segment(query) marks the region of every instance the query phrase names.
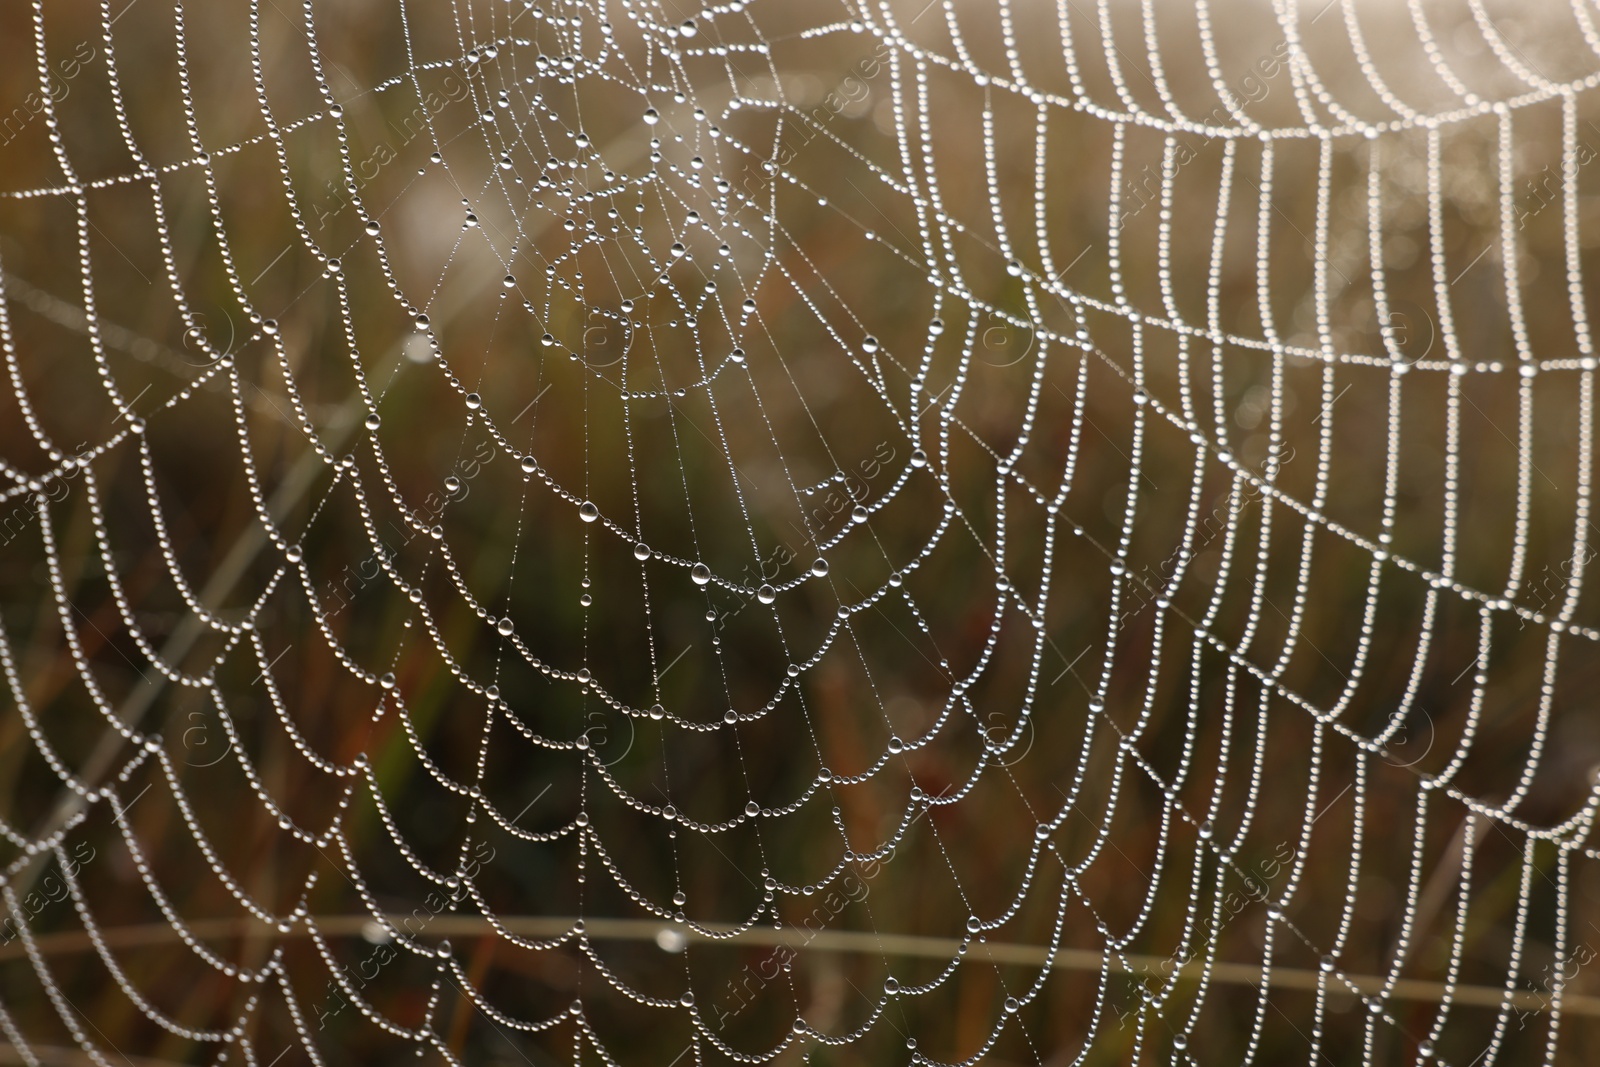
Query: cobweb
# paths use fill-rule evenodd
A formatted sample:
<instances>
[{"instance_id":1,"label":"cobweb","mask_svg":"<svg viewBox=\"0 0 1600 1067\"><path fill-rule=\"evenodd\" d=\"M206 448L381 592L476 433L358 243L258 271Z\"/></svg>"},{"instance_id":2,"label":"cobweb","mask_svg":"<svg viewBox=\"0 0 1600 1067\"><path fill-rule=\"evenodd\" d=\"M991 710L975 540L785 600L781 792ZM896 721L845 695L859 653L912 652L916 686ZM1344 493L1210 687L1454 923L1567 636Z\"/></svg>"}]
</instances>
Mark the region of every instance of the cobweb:
<instances>
[{"instance_id":1,"label":"cobweb","mask_svg":"<svg viewBox=\"0 0 1600 1067\"><path fill-rule=\"evenodd\" d=\"M743 2L693 9L647 1L45 2L0 13L0 334L9 373L0 418L0 667L6 676L0 1022L9 1062L620 1063L1576 1062L1597 1037L1597 620L1587 600L1596 364L1583 279L1594 267L1600 16L1588 5L1288 3Z\"/></svg>"}]
</instances>

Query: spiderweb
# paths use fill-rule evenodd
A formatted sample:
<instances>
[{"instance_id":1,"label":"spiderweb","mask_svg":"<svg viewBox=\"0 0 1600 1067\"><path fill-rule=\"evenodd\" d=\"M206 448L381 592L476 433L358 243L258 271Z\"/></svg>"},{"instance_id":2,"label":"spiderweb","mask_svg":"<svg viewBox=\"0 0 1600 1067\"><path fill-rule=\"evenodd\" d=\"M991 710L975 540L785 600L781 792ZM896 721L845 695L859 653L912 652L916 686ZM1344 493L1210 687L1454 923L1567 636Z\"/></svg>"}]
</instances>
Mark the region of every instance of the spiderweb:
<instances>
[{"instance_id":1,"label":"spiderweb","mask_svg":"<svg viewBox=\"0 0 1600 1067\"><path fill-rule=\"evenodd\" d=\"M1596 618L1586 601L1596 365L1586 310L1600 33L1589 5L1129 4L638 2L50 2L0 12L0 334L9 373L0 411L0 668L4 672L0 1023L8 1062L573 1063L1570 1062L1597 1037Z\"/></svg>"}]
</instances>

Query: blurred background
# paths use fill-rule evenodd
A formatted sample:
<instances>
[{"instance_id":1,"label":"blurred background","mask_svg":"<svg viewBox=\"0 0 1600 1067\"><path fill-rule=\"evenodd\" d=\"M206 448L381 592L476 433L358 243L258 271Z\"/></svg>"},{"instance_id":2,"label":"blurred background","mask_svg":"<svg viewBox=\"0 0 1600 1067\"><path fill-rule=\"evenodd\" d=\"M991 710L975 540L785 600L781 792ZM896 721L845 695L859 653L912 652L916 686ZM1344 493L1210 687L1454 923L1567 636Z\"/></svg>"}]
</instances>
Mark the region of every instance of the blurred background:
<instances>
[{"instance_id":1,"label":"blurred background","mask_svg":"<svg viewBox=\"0 0 1600 1067\"><path fill-rule=\"evenodd\" d=\"M0 747L0 1060L30 1063L1232 1063L1579 1063L1600 1038L1600 880L1592 831L1600 750L1591 506L1595 364L1585 308L1595 269L1600 16L1584 3L907 2L680 5L650 2L49 0L0 8Z\"/></svg>"}]
</instances>

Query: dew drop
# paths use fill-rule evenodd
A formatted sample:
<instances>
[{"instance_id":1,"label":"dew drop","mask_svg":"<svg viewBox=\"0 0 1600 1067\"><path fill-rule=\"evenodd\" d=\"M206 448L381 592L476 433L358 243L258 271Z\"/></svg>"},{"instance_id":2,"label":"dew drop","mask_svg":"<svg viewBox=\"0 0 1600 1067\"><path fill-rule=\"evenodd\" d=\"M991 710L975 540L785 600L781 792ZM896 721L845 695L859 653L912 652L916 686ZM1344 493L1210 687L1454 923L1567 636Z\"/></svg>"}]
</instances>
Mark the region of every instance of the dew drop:
<instances>
[{"instance_id":1,"label":"dew drop","mask_svg":"<svg viewBox=\"0 0 1600 1067\"><path fill-rule=\"evenodd\" d=\"M659 114L655 108L651 107L646 109L643 115L643 121L649 125L655 125L659 120Z\"/></svg>"},{"instance_id":2,"label":"dew drop","mask_svg":"<svg viewBox=\"0 0 1600 1067\"><path fill-rule=\"evenodd\" d=\"M364 424L367 430L372 431L376 431L382 423L377 413L373 413L367 417Z\"/></svg>"},{"instance_id":3,"label":"dew drop","mask_svg":"<svg viewBox=\"0 0 1600 1067\"><path fill-rule=\"evenodd\" d=\"M292 544L287 547L285 551L285 556L288 561L292 563L297 563L301 561L303 557L303 550L301 546L297 544Z\"/></svg>"},{"instance_id":4,"label":"dew drop","mask_svg":"<svg viewBox=\"0 0 1600 1067\"><path fill-rule=\"evenodd\" d=\"M392 690L396 684L396 676L391 672L387 672L380 676L379 681L380 686L386 690Z\"/></svg>"},{"instance_id":5,"label":"dew drop","mask_svg":"<svg viewBox=\"0 0 1600 1067\"><path fill-rule=\"evenodd\" d=\"M261 325L263 333L268 336L276 335L279 331L279 325L277 321L273 319L268 319L263 321Z\"/></svg>"},{"instance_id":6,"label":"dew drop","mask_svg":"<svg viewBox=\"0 0 1600 1067\"><path fill-rule=\"evenodd\" d=\"M763 604L770 604L776 601L776 592L770 584L764 584L757 590L757 599Z\"/></svg>"},{"instance_id":7,"label":"dew drop","mask_svg":"<svg viewBox=\"0 0 1600 1067\"><path fill-rule=\"evenodd\" d=\"M913 450L910 457L910 462L913 467L921 468L926 466L928 461L926 453L921 448Z\"/></svg>"},{"instance_id":8,"label":"dew drop","mask_svg":"<svg viewBox=\"0 0 1600 1067\"><path fill-rule=\"evenodd\" d=\"M590 501L585 500L580 506L579 511L580 519L588 524L596 521L600 518L600 513L598 507Z\"/></svg>"},{"instance_id":9,"label":"dew drop","mask_svg":"<svg viewBox=\"0 0 1600 1067\"><path fill-rule=\"evenodd\" d=\"M899 990L900 986L898 980L891 976L884 981L884 990L886 994L895 995Z\"/></svg>"},{"instance_id":10,"label":"dew drop","mask_svg":"<svg viewBox=\"0 0 1600 1067\"><path fill-rule=\"evenodd\" d=\"M482 398L477 392L467 393L465 400L466 405L469 410L479 410L482 406Z\"/></svg>"},{"instance_id":11,"label":"dew drop","mask_svg":"<svg viewBox=\"0 0 1600 1067\"><path fill-rule=\"evenodd\" d=\"M514 631L514 622L507 617L502 617L497 624L497 630L500 635L508 637L512 635Z\"/></svg>"},{"instance_id":12,"label":"dew drop","mask_svg":"<svg viewBox=\"0 0 1600 1067\"><path fill-rule=\"evenodd\" d=\"M370 236L378 236L381 230L380 224L375 220L368 222L365 228L365 232Z\"/></svg>"},{"instance_id":13,"label":"dew drop","mask_svg":"<svg viewBox=\"0 0 1600 1067\"><path fill-rule=\"evenodd\" d=\"M813 563L810 568L810 574L815 577L825 577L829 571L829 566L826 560L819 557Z\"/></svg>"},{"instance_id":14,"label":"dew drop","mask_svg":"<svg viewBox=\"0 0 1600 1067\"><path fill-rule=\"evenodd\" d=\"M712 575L709 567L702 563L696 563L691 570L691 577L694 583L701 586L707 585L711 580Z\"/></svg>"},{"instance_id":15,"label":"dew drop","mask_svg":"<svg viewBox=\"0 0 1600 1067\"><path fill-rule=\"evenodd\" d=\"M856 505L852 511L852 520L858 524L867 522L870 516L867 508L861 505Z\"/></svg>"}]
</instances>

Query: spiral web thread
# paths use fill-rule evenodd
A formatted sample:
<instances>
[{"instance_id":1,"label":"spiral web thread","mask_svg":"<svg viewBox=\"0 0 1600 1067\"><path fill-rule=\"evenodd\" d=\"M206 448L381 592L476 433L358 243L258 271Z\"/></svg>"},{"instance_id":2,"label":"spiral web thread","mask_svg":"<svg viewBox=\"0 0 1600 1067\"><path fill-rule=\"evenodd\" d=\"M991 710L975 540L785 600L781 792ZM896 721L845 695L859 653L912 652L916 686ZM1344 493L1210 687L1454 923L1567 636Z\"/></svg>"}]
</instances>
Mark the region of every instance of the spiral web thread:
<instances>
[{"instance_id":1,"label":"spiral web thread","mask_svg":"<svg viewBox=\"0 0 1600 1067\"><path fill-rule=\"evenodd\" d=\"M22 1062L45 1063L33 1031L50 1014L95 1064L124 1055L64 993L26 897L53 861L102 968L142 1016L187 1041L196 1061L275 1062L256 1029L278 1004L304 1058L339 1063L317 1019L328 994L273 952L247 964L199 934L217 920L183 915L135 828L136 779L153 781L242 917L318 946L325 974L365 1026L426 1055L461 1062L443 1021L460 997L502 1034L616 1062L585 998L626 997L677 1020L651 1062L763 1061L894 1032L906 1058L943 1062L903 1012L985 962L987 941L1043 899L1026 973L1008 970L983 1040L953 1058L978 1063L1008 1040L1040 1063L1076 1062L1126 1039L1174 1063L1211 1062L1193 1033L1230 966L1219 947L1247 923L1261 929L1248 1008L1233 1021L1248 1059L1282 1019L1279 975L1310 976L1290 1024L1315 1063L1336 1032L1369 1063L1386 1046L1415 1062L1561 1061L1594 999L1567 993L1578 951L1599 936L1573 885L1594 862L1595 785L1552 751L1568 678L1597 656L1585 606L1595 368L1583 283L1585 116L1600 78L1600 18L1586 3L1540 11L1520 35L1477 0L1442 18L1414 2L1378 42L1375 10L1351 0L1244 10L1108 4L726 5L689 12L648 3L387 2L363 10L404 42L403 71L360 91L323 57L323 6L237 5L214 17L249 53L259 130L228 145L201 135L189 9L167 6L187 148L147 157L124 96L123 15L108 2L65 21L34 5L31 42L53 179L4 191L13 208L64 211L55 235L82 288L55 292L7 266L0 320L14 408L37 448L1 463L9 552L37 546L74 673L100 719L86 759L64 756L24 648L0 632L8 709L58 783L43 817L2 827L14 850L3 895L41 1000L4 1006L0 1027ZM1010 788L1032 820L993 828L1028 857L1003 907L933 930L945 966L861 995L872 1006L857 1029L817 1026L790 981L792 1029L761 1047L729 1043L708 990L644 993L605 964L606 915L580 914L544 925L488 907L465 826L453 870L424 863L388 813L372 753L319 751L282 689L261 613L281 598L304 599L317 642L409 738L409 759L514 847L573 842L588 879L616 882L672 950L749 937L865 864L907 863L897 852L985 782ZM763 705L729 694L726 717L661 697L673 650L649 641L648 683L602 655L605 635L584 630L581 662L543 650L390 471L386 393L404 375L429 375L522 482L511 572L543 537L533 506L581 531L585 603L616 548L638 569L643 612L702 594L771 620L786 658ZM640 483L675 475L680 458L622 447L623 469L590 472L591 439L522 444L519 412L455 375L447 297L471 250L493 254L495 316L527 317L545 360L581 363L583 397L607 389L623 416L699 398L712 420L672 424L728 472L726 509L659 542L645 525ZM1017 672L1021 692L958 780L924 790L913 774L880 840L843 839L839 862L794 880L764 871L764 901L719 923L626 884L627 839L606 836L588 805L631 807L673 840L752 828L765 849L783 850L784 820L935 748L983 713L969 694L998 670ZM774 800L734 764L718 768L749 803L712 819L627 791L582 732L541 734L488 676L459 663L440 621L445 599L466 604L504 660L640 729L736 736L773 716L819 767L800 794ZM971 541L993 575L974 582L988 632L970 664L923 658L943 692L922 730L860 754L858 775L829 772L805 688L830 652L871 661L858 636L891 602L932 640L913 589L948 540ZM318 874L269 902L227 868L186 774L176 726L150 726L174 689L202 696L259 805L353 886L371 939L425 964L424 1009L404 1023L367 1004L327 946L350 931L306 904ZM805 319L842 389L893 427L873 490L813 527L769 579L773 541L744 496L786 493L803 515L839 481L812 454L847 468L820 422L805 462L790 463L754 372L802 343L767 321L773 304ZM344 835L345 812L369 803L390 832L380 843L504 943L537 954L575 945L593 968L572 1007L528 1018L500 1008L457 951L406 937ZM357 399L341 409L302 394L287 305L259 302L260 262L235 257L223 166L250 148L294 214L293 255L314 258L339 319L317 359L348 359ZM184 954L253 988L237 1016L204 1025L172 1014L120 966L84 888L106 873L73 848L96 825L125 851ZM154 435L192 406L222 403L246 477L254 534L200 582L167 529ZM430 286L403 281L388 248L418 219L384 213L344 132L353 106L392 96L423 119L415 152L390 170L451 174L466 215ZM161 275L190 359L101 315L97 198L147 193ZM375 579L410 603L404 636L385 657L353 643L301 546L336 500L355 504ZM304 762L338 786L319 826L289 817L231 726L228 664L243 661ZM46 320L84 340L97 374L79 385L123 424L74 450L30 397L41 354L20 338L23 319ZM124 578L104 500L116 456L143 496L184 622L154 636ZM899 268L892 280L924 309L919 335L873 331L875 296L829 284L831 255L791 236L802 203ZM75 162L58 57L75 32L103 45L104 100L132 165L95 178ZM1153 872L1130 922L1109 923L1083 872L1115 851L1118 797L1140 787L1158 796ZM459 687L450 712L482 723L476 779L448 774L408 715L404 664L430 647ZM491 733L579 768L574 817L533 832L487 773ZM1298 657L1328 657L1305 635L1333 578L1316 568L1329 543L1363 560L1338 687L1316 699L1285 681ZM1412 856L1394 875L1398 932L1373 975L1345 963L1376 817ZM670 301L677 316L620 372L587 356L588 332L555 334L559 306L588 307L596 282L635 304L605 303L602 328L629 331L633 305ZM1451 611L1475 626L1460 702L1429 730L1453 738L1429 758L1397 756L1439 662L1431 642ZM219 340L173 236L176 175L202 180L205 225L240 333ZM869 152L847 131L867 120L796 85L780 56L795 41L840 48L837 71L869 86L881 137ZM1461 973L1483 889L1473 858L1483 838L1509 842L1511 898L1497 972ZM67 589L59 511L65 495L87 507L114 609L89 620ZM1462 784L1507 684L1522 703L1519 770L1492 790ZM1477 387L1511 398L1506 486L1461 460ZM1062 967L1090 967L1093 999L1064 1054L1028 1032ZM318 86L308 109L285 111L267 87L268 20L293 25ZM1085 495L1090 393L1122 411L1122 446L1093 453L1121 487L1107 527ZM1509 529L1498 585L1462 573L1475 476ZM1348 821L1330 925L1306 919L1313 835L1329 811ZM1369 383L1377 463L1349 484L1334 446L1351 382ZM1438 527L1403 547L1405 453L1437 453ZM1052 792L1023 787L1037 716L1065 717L1080 733ZM1082 253L1054 235L1068 165L1091 173L1105 200ZM1292 812L1293 834L1243 911L1231 905L1266 806ZM1189 479L1159 570L1137 566L1145 493ZM308 468L263 474L248 430L255 415L281 418L315 453ZM147 687L110 696L88 635L96 624L124 634ZM981 135L953 154L968 173L952 195L936 95L949 89L979 113ZM922 546L894 556L873 539L880 515L917 490L929 520ZM1261 786L1285 743L1268 741L1269 708L1306 732L1301 793ZM1475 271L1506 327L1488 342L1462 330L1463 278ZM388 290L389 343L370 340L350 292L357 271ZM1104 587L1077 661L1052 620L1093 581ZM601 88L635 103L609 144L574 120ZM1025 384L1005 433L980 405L986 374L1007 368ZM1182 742L1175 762L1146 757L1153 715L1176 701ZM394 562L379 519L395 514L427 549L421 573ZM785 635L786 605L823 594L837 609L803 640ZM337 170L305 176L294 143L315 131L338 138ZM1400 229L1424 280L1404 317L1391 278ZM453 133L426 100L440 73L471 89ZM1448 240L1473 195L1487 205L1477 260ZM834 581L842 557L879 553L885 568L870 589ZM989 464L987 514L955 482L975 448ZM355 231L340 245L320 225L327 178ZM741 567L698 545L717 522L745 541ZM1438 918L1435 982L1410 977L1427 921ZM748 430L774 446L757 491L742 468ZM1395 588L1410 590L1409 652L1384 621ZM1368 811L1378 775L1400 775L1408 804ZM937 844L958 897L972 887L955 837ZM1283 244L1299 247L1310 284L1284 296ZM1223 282L1240 231L1255 261L1241 286ZM1084 804L1094 831L1073 851L1056 840ZM1522 185L1540 151L1555 161L1535 205ZM1547 423L1569 427L1556 469L1536 441ZM1573 782L1558 818L1540 791L1546 775ZM1185 460L1149 460L1150 441L1176 432ZM165 369L148 396L126 384L134 364ZM1071 577L1052 564L1060 542L1085 546ZM1259 371L1242 416L1231 366ZM1257 736L1224 776L1230 729ZM1180 918L1165 945L1147 940L1160 912ZM738 135L751 112L771 122L766 142ZM1203 722L1221 720L1222 756L1205 748ZM1113 684L1130 666L1151 679L1142 692ZM1062 125L1095 147L1062 155ZM887 936L861 940L894 972ZM1547 272L1536 293L1521 275L1534 257ZM450 33L415 30L424 5ZM895 907L871 897L872 930ZM1446 156L1470 136L1477 162ZM1216 577L1189 574L1209 548ZM625 491L599 502L607 475Z\"/></svg>"}]
</instances>

